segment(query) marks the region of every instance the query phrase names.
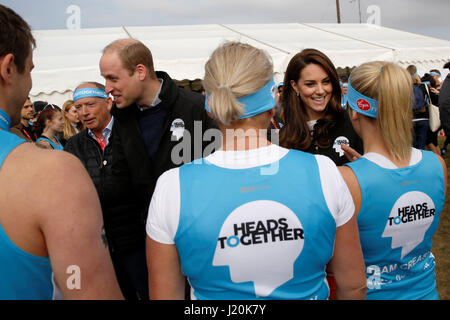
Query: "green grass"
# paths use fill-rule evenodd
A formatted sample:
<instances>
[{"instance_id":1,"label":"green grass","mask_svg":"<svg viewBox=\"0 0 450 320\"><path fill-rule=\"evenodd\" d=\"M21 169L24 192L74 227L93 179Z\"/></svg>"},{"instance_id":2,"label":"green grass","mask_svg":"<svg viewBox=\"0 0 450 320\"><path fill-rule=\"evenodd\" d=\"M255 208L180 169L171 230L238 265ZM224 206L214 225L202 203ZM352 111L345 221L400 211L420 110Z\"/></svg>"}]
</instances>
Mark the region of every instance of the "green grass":
<instances>
[{"instance_id":1,"label":"green grass","mask_svg":"<svg viewBox=\"0 0 450 320\"><path fill-rule=\"evenodd\" d=\"M450 300L450 252L449 248L450 238L450 196L449 191L447 191L446 200L443 210L440 216L440 221L438 229L434 236L433 241L432 253L433 253L436 259L436 273L437 289L441 300ZM450 154L444 157L448 169L448 174L447 178L450 183ZM443 141L443 137L439 137L439 143L442 147Z\"/></svg>"},{"instance_id":2,"label":"green grass","mask_svg":"<svg viewBox=\"0 0 450 320\"><path fill-rule=\"evenodd\" d=\"M450 253L449 249L450 235L449 231L450 225L450 218L449 214L450 208L450 201L448 196L443 210L441 214L440 223L437 231L434 237L432 251L436 259L436 273L437 289L441 300L450 300Z\"/></svg>"}]
</instances>

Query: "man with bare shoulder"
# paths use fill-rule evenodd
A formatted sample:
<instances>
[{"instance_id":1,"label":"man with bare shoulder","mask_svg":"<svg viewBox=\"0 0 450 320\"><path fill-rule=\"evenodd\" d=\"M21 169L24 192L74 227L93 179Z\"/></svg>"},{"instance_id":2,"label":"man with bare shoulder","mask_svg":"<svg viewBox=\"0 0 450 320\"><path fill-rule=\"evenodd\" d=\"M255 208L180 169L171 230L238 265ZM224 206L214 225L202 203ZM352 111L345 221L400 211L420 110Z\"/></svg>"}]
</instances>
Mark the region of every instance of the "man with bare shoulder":
<instances>
[{"instance_id":1,"label":"man with bare shoulder","mask_svg":"<svg viewBox=\"0 0 450 320\"><path fill-rule=\"evenodd\" d=\"M0 300L52 299L59 290L64 299L122 299L107 248L101 237L102 221L100 205L94 186L79 160L66 152L43 150L9 132L10 127L20 121L21 111L32 85L30 73L33 67L32 51L35 41L27 23L11 9L0 5L0 24L3 28L0 37L0 213ZM23 185L28 186L25 194Z\"/></svg>"}]
</instances>

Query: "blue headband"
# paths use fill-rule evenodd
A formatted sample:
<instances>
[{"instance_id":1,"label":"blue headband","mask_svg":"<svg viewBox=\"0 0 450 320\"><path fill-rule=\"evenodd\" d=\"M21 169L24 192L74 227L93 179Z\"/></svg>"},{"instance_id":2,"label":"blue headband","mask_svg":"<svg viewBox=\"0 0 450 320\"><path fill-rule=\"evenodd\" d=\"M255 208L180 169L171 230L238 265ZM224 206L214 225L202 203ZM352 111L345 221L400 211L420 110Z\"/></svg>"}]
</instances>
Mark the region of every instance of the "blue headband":
<instances>
[{"instance_id":1,"label":"blue headband","mask_svg":"<svg viewBox=\"0 0 450 320\"><path fill-rule=\"evenodd\" d=\"M273 77L266 85L254 93L237 99L240 103L244 104L245 111L243 115L240 116L240 119L248 118L259 114L271 109L275 107L275 95L274 91L277 87L276 86ZM211 112L207 103L207 99L205 99L205 109L209 112ZM206 98L208 98L208 93L206 93Z\"/></svg>"},{"instance_id":2,"label":"blue headband","mask_svg":"<svg viewBox=\"0 0 450 320\"><path fill-rule=\"evenodd\" d=\"M441 74L436 72L430 72L430 75L433 76L441 76Z\"/></svg>"},{"instance_id":3,"label":"blue headband","mask_svg":"<svg viewBox=\"0 0 450 320\"><path fill-rule=\"evenodd\" d=\"M3 130L7 131L10 129L11 121L11 120L8 114L4 111L0 109L0 129Z\"/></svg>"},{"instance_id":4,"label":"blue headband","mask_svg":"<svg viewBox=\"0 0 450 320\"><path fill-rule=\"evenodd\" d=\"M106 99L108 96L105 91L97 88L83 88L75 90L75 91L73 95L73 101L75 102L80 99L90 97L97 97Z\"/></svg>"},{"instance_id":5,"label":"blue headband","mask_svg":"<svg viewBox=\"0 0 450 320\"><path fill-rule=\"evenodd\" d=\"M377 118L378 104L377 100L367 97L363 95L354 89L351 85L350 78L348 84L348 94L347 92L348 100L348 105L355 111L366 116L373 118Z\"/></svg>"}]
</instances>

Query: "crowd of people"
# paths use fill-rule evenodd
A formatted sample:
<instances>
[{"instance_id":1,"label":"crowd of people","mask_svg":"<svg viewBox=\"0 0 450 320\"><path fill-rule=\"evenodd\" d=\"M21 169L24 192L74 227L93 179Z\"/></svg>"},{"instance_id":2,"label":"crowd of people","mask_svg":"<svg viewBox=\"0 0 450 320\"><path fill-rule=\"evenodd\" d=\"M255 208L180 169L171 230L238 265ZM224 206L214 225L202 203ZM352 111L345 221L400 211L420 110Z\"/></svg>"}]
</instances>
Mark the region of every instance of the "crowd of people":
<instances>
[{"instance_id":1,"label":"crowd of people","mask_svg":"<svg viewBox=\"0 0 450 320\"><path fill-rule=\"evenodd\" d=\"M414 65L404 69L391 62L373 61L355 67L348 78L340 78L331 60L317 49L304 49L289 61L282 84L275 84L272 60L265 51L240 42L227 42L216 48L205 65L204 87L205 95L179 88L166 72L156 71L150 49L136 39L117 39L104 48L98 67L105 83L83 79L62 107L42 101L31 102L29 97L35 40L27 23L11 9L0 5L0 57L0 253L0 299L226 299L438 299L432 242L445 201L448 171L443 157L448 143L440 150L436 141L439 130L450 136L450 75L440 84L440 72L434 69L420 78ZM442 127L432 133L428 125L428 103L440 106ZM29 192L23 196L24 184Z\"/></svg>"}]
</instances>

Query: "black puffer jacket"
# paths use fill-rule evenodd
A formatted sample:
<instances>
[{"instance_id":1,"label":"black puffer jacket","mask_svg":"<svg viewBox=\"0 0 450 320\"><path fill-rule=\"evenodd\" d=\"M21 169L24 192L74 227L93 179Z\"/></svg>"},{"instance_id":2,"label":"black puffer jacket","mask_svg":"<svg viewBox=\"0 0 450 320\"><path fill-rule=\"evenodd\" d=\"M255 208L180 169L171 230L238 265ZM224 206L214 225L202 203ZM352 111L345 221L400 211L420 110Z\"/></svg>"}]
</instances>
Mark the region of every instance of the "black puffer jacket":
<instances>
[{"instance_id":1,"label":"black puffer jacket","mask_svg":"<svg viewBox=\"0 0 450 320\"><path fill-rule=\"evenodd\" d=\"M167 106L167 113L164 120L161 138L153 162L149 156L143 140L138 118L140 110L135 104L119 110L114 103L111 112L115 120L113 130L114 139L113 144L114 151L113 164L114 175L125 175L129 174L132 180L128 187L133 190L139 198L139 205L145 213L143 217L145 221L150 202L158 177L163 173L168 170L207 155L202 153L210 142L202 140L204 132L210 128L215 128L214 122L207 116L204 106L204 95L178 88L168 74L157 70L156 75L164 81L159 96ZM189 134L189 138L187 133L177 141L172 136L172 132L175 126L181 124ZM195 128L195 121L197 125L201 124L201 128ZM176 148L184 145L186 148ZM185 155L183 151L189 151Z\"/></svg>"},{"instance_id":2,"label":"black puffer jacket","mask_svg":"<svg viewBox=\"0 0 450 320\"><path fill-rule=\"evenodd\" d=\"M364 151L362 140L354 130L350 119L347 112L343 112L334 125L329 128L328 132L328 136L330 140L330 145L325 148L321 148L315 143L314 138L309 148L305 150L300 150L308 153L324 155L328 157L338 166L342 166L349 161L341 148L336 146L343 143L351 147L362 155ZM277 117L275 122L277 127L281 127L280 131L283 130L283 121ZM270 129L275 129L273 122L269 128ZM271 141L277 144L279 140ZM279 135L275 138L279 139Z\"/></svg>"},{"instance_id":3,"label":"black puffer jacket","mask_svg":"<svg viewBox=\"0 0 450 320\"><path fill-rule=\"evenodd\" d=\"M342 149L336 145L343 143L351 147L359 153L363 155L364 151L362 140L354 130L351 121L347 112L344 112L340 118L336 122L328 131L328 136L330 140L330 145L325 148L321 148L315 144L314 138L308 150L302 150L310 153L324 155L328 157L338 166L342 166L349 161L342 150Z\"/></svg>"},{"instance_id":4,"label":"black puffer jacket","mask_svg":"<svg viewBox=\"0 0 450 320\"><path fill-rule=\"evenodd\" d=\"M108 144L102 152L99 143L91 137L86 129L69 139L64 150L73 154L79 158L88 172L97 190L100 199L103 215L105 230L106 235L111 252L118 254L127 252L131 252L139 248L142 248L145 242L145 230L143 226L143 217L146 213L139 209L138 203L135 195L130 188L126 188L130 185L131 178L125 173L112 174L112 142L115 136L111 135Z\"/></svg>"}]
</instances>

